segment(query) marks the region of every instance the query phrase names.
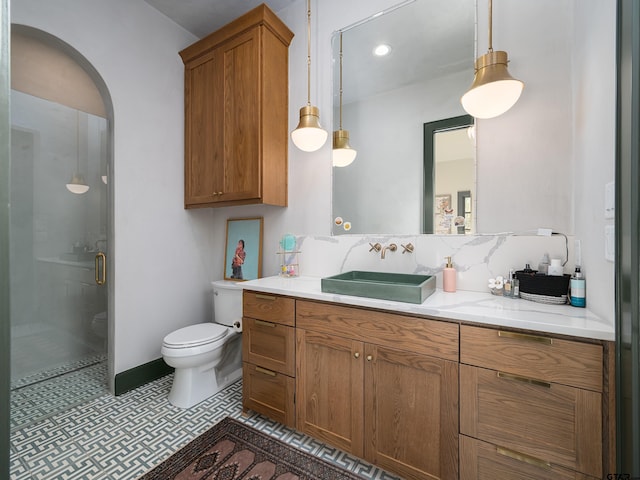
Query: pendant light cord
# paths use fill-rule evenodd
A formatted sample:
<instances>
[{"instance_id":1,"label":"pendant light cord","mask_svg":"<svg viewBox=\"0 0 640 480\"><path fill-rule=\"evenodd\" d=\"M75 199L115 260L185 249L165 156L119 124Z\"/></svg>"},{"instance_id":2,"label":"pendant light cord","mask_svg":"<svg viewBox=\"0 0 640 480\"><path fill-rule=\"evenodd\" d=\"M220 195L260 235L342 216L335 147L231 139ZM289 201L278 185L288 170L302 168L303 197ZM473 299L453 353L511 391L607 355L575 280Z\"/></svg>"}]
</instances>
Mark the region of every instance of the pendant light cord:
<instances>
[{"instance_id":1,"label":"pendant light cord","mask_svg":"<svg viewBox=\"0 0 640 480\"><path fill-rule=\"evenodd\" d=\"M77 163L77 167L76 172L79 176L80 172L79 168L80 162L80 158L79 160L80 155L79 136L79 110L77 110L76 113L76 143Z\"/></svg>"},{"instance_id":2,"label":"pendant light cord","mask_svg":"<svg viewBox=\"0 0 640 480\"><path fill-rule=\"evenodd\" d=\"M339 57L339 118L339 130L342 130L342 113L343 91L343 33L344 32L340 31Z\"/></svg>"},{"instance_id":3,"label":"pendant light cord","mask_svg":"<svg viewBox=\"0 0 640 480\"><path fill-rule=\"evenodd\" d=\"M492 0L489 0L489 4L488 29L488 50L489 52L493 52L492 43Z\"/></svg>"},{"instance_id":4,"label":"pendant light cord","mask_svg":"<svg viewBox=\"0 0 640 480\"><path fill-rule=\"evenodd\" d=\"M307 74L308 79L307 84L307 95L308 97L307 106L311 106L310 96L311 88L311 82L310 78L311 74L311 0L307 0L307 44L308 48L307 63Z\"/></svg>"}]
</instances>

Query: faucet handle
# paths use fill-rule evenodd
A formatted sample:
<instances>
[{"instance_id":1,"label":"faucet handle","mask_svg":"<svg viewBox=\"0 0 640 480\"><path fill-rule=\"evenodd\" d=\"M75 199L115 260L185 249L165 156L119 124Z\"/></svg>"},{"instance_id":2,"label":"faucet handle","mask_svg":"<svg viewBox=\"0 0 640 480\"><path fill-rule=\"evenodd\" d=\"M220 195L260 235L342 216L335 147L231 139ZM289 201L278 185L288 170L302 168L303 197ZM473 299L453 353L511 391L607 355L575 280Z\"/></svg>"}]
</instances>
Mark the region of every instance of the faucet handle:
<instances>
[{"instance_id":1,"label":"faucet handle","mask_svg":"<svg viewBox=\"0 0 640 480\"><path fill-rule=\"evenodd\" d=\"M402 244L401 245L402 249L403 247L403 254L407 252L412 253L413 253L414 249L414 247L411 242L406 245Z\"/></svg>"},{"instance_id":2,"label":"faucet handle","mask_svg":"<svg viewBox=\"0 0 640 480\"><path fill-rule=\"evenodd\" d=\"M374 243L376 244L369 243L371 247L369 250L369 252L375 251L376 252L381 252L379 251L383 248L382 247L380 243Z\"/></svg>"}]
</instances>

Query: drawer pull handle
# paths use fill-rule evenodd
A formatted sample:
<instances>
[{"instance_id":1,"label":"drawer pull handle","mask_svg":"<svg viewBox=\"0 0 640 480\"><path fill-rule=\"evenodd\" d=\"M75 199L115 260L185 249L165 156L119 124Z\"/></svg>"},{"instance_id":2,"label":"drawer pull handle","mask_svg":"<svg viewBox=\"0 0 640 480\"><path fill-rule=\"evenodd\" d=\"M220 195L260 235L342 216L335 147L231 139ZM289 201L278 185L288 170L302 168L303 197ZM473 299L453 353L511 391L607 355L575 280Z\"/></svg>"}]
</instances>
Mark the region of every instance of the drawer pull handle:
<instances>
[{"instance_id":1,"label":"drawer pull handle","mask_svg":"<svg viewBox=\"0 0 640 480\"><path fill-rule=\"evenodd\" d=\"M276 324L259 320L255 320L255 324L259 326L270 327L276 327Z\"/></svg>"},{"instance_id":2,"label":"drawer pull handle","mask_svg":"<svg viewBox=\"0 0 640 480\"><path fill-rule=\"evenodd\" d=\"M255 369L257 372L265 374L271 376L275 377L277 375L276 372L262 368L263 367L256 366Z\"/></svg>"},{"instance_id":3,"label":"drawer pull handle","mask_svg":"<svg viewBox=\"0 0 640 480\"><path fill-rule=\"evenodd\" d=\"M258 299L271 301L275 301L276 299L276 297L267 295L259 294L255 294L255 298Z\"/></svg>"},{"instance_id":4,"label":"drawer pull handle","mask_svg":"<svg viewBox=\"0 0 640 480\"><path fill-rule=\"evenodd\" d=\"M498 331L498 336L500 337L526 341L545 344L550 345L553 343L551 338L545 337L526 334L512 332L502 331Z\"/></svg>"},{"instance_id":5,"label":"drawer pull handle","mask_svg":"<svg viewBox=\"0 0 640 480\"><path fill-rule=\"evenodd\" d=\"M535 466L542 468L549 469L551 468L551 464L542 460L517 452L501 447L496 447L496 452L501 455Z\"/></svg>"},{"instance_id":6,"label":"drawer pull handle","mask_svg":"<svg viewBox=\"0 0 640 480\"><path fill-rule=\"evenodd\" d=\"M521 382L543 387L548 388L552 388L550 383L535 379L509 374L503 372L497 371L497 377L500 378Z\"/></svg>"}]
</instances>

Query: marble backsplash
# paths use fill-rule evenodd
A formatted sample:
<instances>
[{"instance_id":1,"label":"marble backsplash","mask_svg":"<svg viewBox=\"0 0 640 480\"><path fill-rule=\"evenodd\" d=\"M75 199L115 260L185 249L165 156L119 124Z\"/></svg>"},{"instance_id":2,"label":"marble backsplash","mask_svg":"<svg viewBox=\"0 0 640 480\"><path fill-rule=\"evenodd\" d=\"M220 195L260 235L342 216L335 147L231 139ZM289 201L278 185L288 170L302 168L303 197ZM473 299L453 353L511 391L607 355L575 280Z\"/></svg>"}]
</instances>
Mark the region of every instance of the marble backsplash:
<instances>
[{"instance_id":1,"label":"marble backsplash","mask_svg":"<svg viewBox=\"0 0 640 480\"><path fill-rule=\"evenodd\" d=\"M565 265L564 273L574 272L573 248L574 240L570 235L566 240L563 235L545 236L524 236L508 234L451 236L441 235L387 235L297 236L297 247L300 252L298 260L300 276L324 277L352 270L364 270L435 275L438 288L442 288L442 271L445 265L445 257L450 256L457 271L457 289L469 291L488 292L487 280L496 276L508 274L510 268L522 269L528 262L534 270L545 253L549 253L549 258L560 258ZM386 246L394 242L398 247L395 252L387 250L385 259L381 259L381 254L370 250L370 244L377 243ZM413 253L404 252L402 245L413 244Z\"/></svg>"}]
</instances>

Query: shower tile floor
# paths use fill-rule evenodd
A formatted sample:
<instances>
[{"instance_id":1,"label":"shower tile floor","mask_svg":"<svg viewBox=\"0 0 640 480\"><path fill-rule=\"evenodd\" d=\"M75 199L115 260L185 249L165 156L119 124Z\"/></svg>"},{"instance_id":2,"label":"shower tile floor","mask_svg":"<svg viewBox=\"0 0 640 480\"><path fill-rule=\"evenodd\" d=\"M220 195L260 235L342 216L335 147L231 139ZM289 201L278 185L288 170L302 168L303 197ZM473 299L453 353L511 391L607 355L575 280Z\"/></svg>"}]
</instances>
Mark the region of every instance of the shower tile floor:
<instances>
[{"instance_id":1,"label":"shower tile floor","mask_svg":"<svg viewBox=\"0 0 640 480\"><path fill-rule=\"evenodd\" d=\"M61 479L104 480L135 479L166 459L173 453L226 416L234 417L289 444L355 472L365 479L386 480L397 480L397 478L361 460L256 414L249 417L241 416L241 381L236 382L209 399L189 409L178 409L167 402L173 376L169 375L117 397L107 394L41 421L15 431L11 435L11 480L54 480Z\"/></svg>"}]
</instances>

